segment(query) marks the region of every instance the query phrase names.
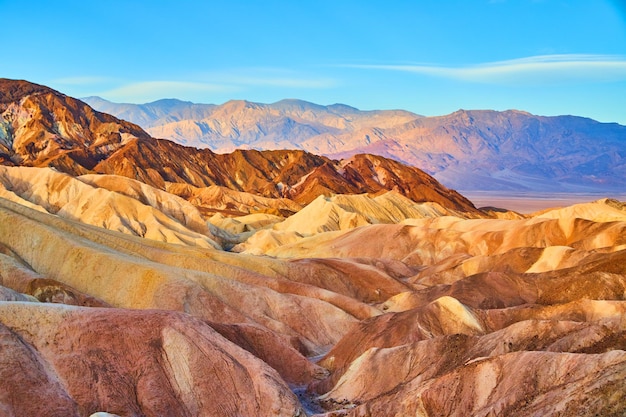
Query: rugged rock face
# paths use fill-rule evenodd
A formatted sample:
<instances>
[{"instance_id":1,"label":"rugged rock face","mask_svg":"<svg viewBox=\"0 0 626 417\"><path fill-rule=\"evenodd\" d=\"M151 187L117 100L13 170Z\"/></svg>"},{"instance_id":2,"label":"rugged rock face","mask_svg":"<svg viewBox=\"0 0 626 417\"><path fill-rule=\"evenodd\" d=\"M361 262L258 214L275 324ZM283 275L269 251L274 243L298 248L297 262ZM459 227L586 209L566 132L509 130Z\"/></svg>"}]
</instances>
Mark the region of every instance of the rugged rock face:
<instances>
[{"instance_id":1,"label":"rugged rock face","mask_svg":"<svg viewBox=\"0 0 626 417\"><path fill-rule=\"evenodd\" d=\"M129 141L149 137L140 127L128 122L121 121L112 116L95 111L84 103L48 88L23 81L0 79L0 151L5 164L36 166L48 166L73 174L87 173L101 160L107 157Z\"/></svg>"},{"instance_id":2,"label":"rugged rock face","mask_svg":"<svg viewBox=\"0 0 626 417\"><path fill-rule=\"evenodd\" d=\"M0 336L4 345L0 370L3 374L2 395L5 415L83 416L105 410L116 415L175 416L258 415L294 416L303 414L299 403L277 373L263 362L227 341L203 322L185 314L161 311L145 311L112 309L76 308L59 304L22 303L0 303ZM33 401L33 392L43 395ZM13 367L21 372L10 372Z\"/></svg>"},{"instance_id":3,"label":"rugged rock face","mask_svg":"<svg viewBox=\"0 0 626 417\"><path fill-rule=\"evenodd\" d=\"M186 148L168 141L159 140L155 141L137 141L130 144L99 164L94 168L96 172L126 176L163 189L166 183L179 183L202 187L217 185L270 198L286 197L305 205L320 195L375 193L388 190L395 190L416 201L435 201L449 208L463 211L476 212L473 204L455 191L448 189L420 170L380 157L369 155L359 155L345 161L336 161L299 151L236 151L230 154L217 155L210 151Z\"/></svg>"}]
</instances>

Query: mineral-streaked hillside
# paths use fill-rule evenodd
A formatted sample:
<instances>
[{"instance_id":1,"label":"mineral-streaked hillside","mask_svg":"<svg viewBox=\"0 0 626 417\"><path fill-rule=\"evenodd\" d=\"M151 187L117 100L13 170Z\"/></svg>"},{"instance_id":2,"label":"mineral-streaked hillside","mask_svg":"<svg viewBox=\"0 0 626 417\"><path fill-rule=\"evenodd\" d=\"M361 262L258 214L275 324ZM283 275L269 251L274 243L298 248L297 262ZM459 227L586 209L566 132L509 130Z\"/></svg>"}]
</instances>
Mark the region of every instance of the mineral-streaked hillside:
<instances>
[{"instance_id":1,"label":"mineral-streaked hillside","mask_svg":"<svg viewBox=\"0 0 626 417\"><path fill-rule=\"evenodd\" d=\"M138 178L97 173L84 164L105 155L96 165L111 159L143 165L119 139L129 132L153 154L141 154L145 159L172 160L171 154L157 152L180 149L95 112L89 117L58 107L32 107L39 99L72 101L35 85L22 84L5 92L0 101L14 110L5 137L7 164L19 165L21 154L31 166L0 166L0 389L0 415L88 416L104 412L119 416L305 416L467 416L623 416L626 407L626 204L607 199L524 216L510 212L483 212L467 206L423 200L454 196L426 176L418 190L403 189L403 175L420 174L373 156L360 156L309 175L300 181L316 184L300 202L261 195L266 179L255 178L256 194L213 185L202 171L177 171L202 183L159 181L160 167L134 171ZM376 193L323 195L319 190L349 186L350 172L363 173L367 167L372 184L393 181L397 188ZM268 162L282 153L239 153L249 164L271 170ZM11 145L26 137L33 153L20 154ZM92 148L87 143L102 143L106 129L111 132L109 146ZM234 167L226 173L249 181ZM41 159L48 149L55 158ZM55 111L28 113L35 108ZM316 157L300 152L305 161ZM85 139L84 147L71 141Z\"/></svg>"},{"instance_id":2,"label":"mineral-streaked hillside","mask_svg":"<svg viewBox=\"0 0 626 417\"><path fill-rule=\"evenodd\" d=\"M548 212L527 219L468 219L434 206L418 205L398 195L337 197L324 203L333 210L317 210L317 220L295 215L286 220L279 218L236 235L211 227L207 242L220 235L242 239L250 253L274 253L284 259L225 252L214 245L203 248L190 239L173 244L135 236L123 224L149 229L139 203L171 219L160 226L164 236L175 221L179 234L185 220L176 215L186 202L164 192L131 192L134 181L117 177L128 190L125 194L99 187L99 198L110 201L115 210L94 213L84 220L71 210L70 188L111 182L115 177L73 179L43 168L5 168L3 183L39 191L12 195L19 204L0 198L0 297L0 325L6 350L0 357L0 372L7 383L0 388L0 404L6 415L85 415L104 410L120 415L298 415L302 407L287 386L308 387L307 398L320 413L323 408L345 410L326 415L385 416L419 412L428 416L497 414L585 416L622 414L625 410L626 344L626 209L610 199ZM339 208L360 218L363 222L336 222ZM270 252L265 238L256 246L255 237L269 231L276 235ZM88 225L97 214L112 231ZM51 400L47 403L29 401L32 392ZM305 358L327 353L318 364ZM326 228L310 228L324 217Z\"/></svg>"},{"instance_id":3,"label":"mineral-streaked hillside","mask_svg":"<svg viewBox=\"0 0 626 417\"><path fill-rule=\"evenodd\" d=\"M84 99L95 108L142 125L152 135L199 147L207 147L217 152L229 152L236 147L248 147L258 149L300 149L327 156L345 158L360 153L377 154L419 167L449 186L462 190L512 190L596 192L606 190L614 193L626 188L626 127L612 123L602 123L574 116L542 117L519 111L459 111L442 117L423 117L402 111L362 111L342 105L322 106L295 100L264 104L236 101L217 106L165 100L143 105L116 104L94 97Z\"/></svg>"}]
</instances>

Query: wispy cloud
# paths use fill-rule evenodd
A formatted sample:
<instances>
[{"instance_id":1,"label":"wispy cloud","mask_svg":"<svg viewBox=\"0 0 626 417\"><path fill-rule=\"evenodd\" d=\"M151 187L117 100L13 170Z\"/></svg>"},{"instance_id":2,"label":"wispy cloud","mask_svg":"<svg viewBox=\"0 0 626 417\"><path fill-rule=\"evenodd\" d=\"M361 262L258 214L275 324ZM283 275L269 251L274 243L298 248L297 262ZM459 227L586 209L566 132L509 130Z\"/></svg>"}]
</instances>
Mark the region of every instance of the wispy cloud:
<instances>
[{"instance_id":1,"label":"wispy cloud","mask_svg":"<svg viewBox=\"0 0 626 417\"><path fill-rule=\"evenodd\" d=\"M95 95L100 96L112 101L138 103L143 103L165 98L176 98L204 102L208 102L215 96L223 97L242 92L253 93L257 90L264 90L273 89L278 90L325 89L335 87L338 83L334 79L307 75L291 70L272 68L241 68L225 71L190 74L185 81L177 80L166 80L135 81L95 76L77 76L58 79L54 80L52 84L79 89L79 96ZM285 90L284 96L289 96L294 94Z\"/></svg>"},{"instance_id":2,"label":"wispy cloud","mask_svg":"<svg viewBox=\"0 0 626 417\"><path fill-rule=\"evenodd\" d=\"M197 82L169 81L147 81L130 83L111 89L97 93L95 94L111 100L137 103L153 101L164 98L183 98L192 95L196 95L204 93L220 93L236 91L239 89L235 86L220 84L216 84Z\"/></svg>"},{"instance_id":3,"label":"wispy cloud","mask_svg":"<svg viewBox=\"0 0 626 417\"><path fill-rule=\"evenodd\" d=\"M542 55L510 60L455 67L451 67L432 65L345 65L345 67L380 70L399 71L479 83L498 84L544 84L585 81L590 82L606 82L626 80L626 56L606 55L566 54L568 55Z\"/></svg>"},{"instance_id":4,"label":"wispy cloud","mask_svg":"<svg viewBox=\"0 0 626 417\"><path fill-rule=\"evenodd\" d=\"M53 83L65 85L79 86L84 85L92 85L108 83L114 82L117 80L109 77L97 76L75 76L73 77L67 77L55 79L51 81Z\"/></svg>"},{"instance_id":5,"label":"wispy cloud","mask_svg":"<svg viewBox=\"0 0 626 417\"><path fill-rule=\"evenodd\" d=\"M235 84L250 86L266 86L290 88L315 89L320 89L331 88L337 85L336 80L328 78L311 79L301 78L279 77L256 77L252 76L248 77L244 76L241 77L235 76L233 77L228 77L228 81Z\"/></svg>"},{"instance_id":6,"label":"wispy cloud","mask_svg":"<svg viewBox=\"0 0 626 417\"><path fill-rule=\"evenodd\" d=\"M266 67L261 67L257 68L242 68L232 69L228 71L219 71L202 74L199 78L216 82L221 83L236 85L244 87L272 87L306 89L323 89L335 87L338 83L335 79L301 72L290 69Z\"/></svg>"}]
</instances>

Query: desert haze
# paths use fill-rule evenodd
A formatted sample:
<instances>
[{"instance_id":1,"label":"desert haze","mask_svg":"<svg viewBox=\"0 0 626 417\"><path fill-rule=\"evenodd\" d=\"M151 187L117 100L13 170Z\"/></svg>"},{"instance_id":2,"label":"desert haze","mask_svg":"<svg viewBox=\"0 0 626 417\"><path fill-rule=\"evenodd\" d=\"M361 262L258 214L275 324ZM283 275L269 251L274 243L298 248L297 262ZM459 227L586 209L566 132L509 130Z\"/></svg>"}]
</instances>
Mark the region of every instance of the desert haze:
<instances>
[{"instance_id":1,"label":"desert haze","mask_svg":"<svg viewBox=\"0 0 626 417\"><path fill-rule=\"evenodd\" d=\"M614 193L626 184L624 153L625 127L577 118L543 118L520 112L463 111L439 118L424 118L408 112L361 112L346 106L318 106L294 100L263 106L243 101L205 107L173 101L123 109L159 136L169 132L209 145L221 144L235 132L242 143L256 147L261 136L280 147L285 137L300 150L239 149L224 154L155 138L136 124L93 109L88 104L41 85L2 78L0 86L0 412L4 416L260 416L433 416L622 416L626 414L626 203L607 197L526 214L477 204L447 186L493 184L473 191L523 190L541 166L539 186L556 183ZM122 113L117 105L90 99L91 104ZM207 135L188 136L182 125ZM228 127L217 117L222 113L232 119ZM350 149L329 148L331 143L351 145ZM471 176L468 155L477 156ZM516 163L509 170L504 155Z\"/></svg>"}]
</instances>

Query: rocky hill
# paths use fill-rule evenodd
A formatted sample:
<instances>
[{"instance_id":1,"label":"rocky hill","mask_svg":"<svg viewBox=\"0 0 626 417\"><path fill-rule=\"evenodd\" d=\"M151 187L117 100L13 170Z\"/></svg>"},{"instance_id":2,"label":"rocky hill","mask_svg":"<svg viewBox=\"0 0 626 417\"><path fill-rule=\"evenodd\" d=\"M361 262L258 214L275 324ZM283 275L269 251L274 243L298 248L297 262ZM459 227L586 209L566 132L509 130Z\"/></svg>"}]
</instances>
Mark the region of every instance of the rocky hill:
<instances>
[{"instance_id":1,"label":"rocky hill","mask_svg":"<svg viewBox=\"0 0 626 417\"><path fill-rule=\"evenodd\" d=\"M128 143L140 139L148 139L149 135L138 126L106 114L95 111L84 103L48 88L23 81L0 79L0 162L7 165L48 166L75 174L82 174L90 171L101 161Z\"/></svg>"},{"instance_id":2,"label":"rocky hill","mask_svg":"<svg viewBox=\"0 0 626 417\"><path fill-rule=\"evenodd\" d=\"M154 136L165 138L199 147L206 147L218 152L230 151L235 147L248 147L258 149L299 149L336 158L344 158L361 153L376 154L419 167L451 187L462 190L509 190L598 192L623 190L626 184L626 127L613 123L600 123L586 118L570 116L542 117L519 111L459 111L442 117L423 117L403 111L362 111L342 105L322 106L293 99L269 104L234 101L219 106L195 104L168 100L142 105L120 105L96 98L87 98L87 102L114 115L140 124ZM144 115L148 112L154 116L150 119ZM196 111L200 105L204 111Z\"/></svg>"},{"instance_id":3,"label":"rocky hill","mask_svg":"<svg viewBox=\"0 0 626 417\"><path fill-rule=\"evenodd\" d=\"M244 254L220 250L218 229L203 230L196 213L177 197L121 177L89 176L74 179L46 168L4 167L0 205L0 356L0 407L6 415L86 416L105 411L110 415L181 416L192 415L305 416L305 409L320 416L462 415L573 416L622 415L625 410L626 344L626 240L626 212L622 203L606 200L546 212L532 218L468 219L436 206L420 206L403 197L388 195L372 198L364 196L315 200L309 211L286 220L275 217L238 233ZM33 392L46 401L32 401Z\"/></svg>"}]
</instances>

